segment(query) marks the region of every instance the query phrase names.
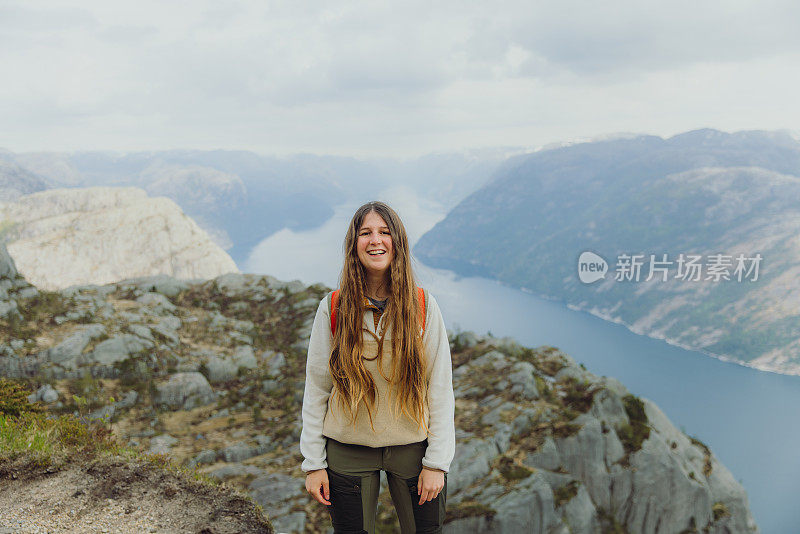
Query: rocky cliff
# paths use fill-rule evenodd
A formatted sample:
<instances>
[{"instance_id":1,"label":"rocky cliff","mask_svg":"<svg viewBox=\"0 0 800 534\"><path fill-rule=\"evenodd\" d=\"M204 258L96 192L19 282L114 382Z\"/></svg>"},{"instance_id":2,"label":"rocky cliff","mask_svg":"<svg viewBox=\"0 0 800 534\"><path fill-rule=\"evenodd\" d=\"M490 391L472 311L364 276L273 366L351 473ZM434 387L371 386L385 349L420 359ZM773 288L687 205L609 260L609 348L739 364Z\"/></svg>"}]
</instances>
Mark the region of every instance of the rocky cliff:
<instances>
[{"instance_id":1,"label":"rocky cliff","mask_svg":"<svg viewBox=\"0 0 800 534\"><path fill-rule=\"evenodd\" d=\"M306 494L299 450L300 419L307 343L314 312L327 287L281 282L268 276L226 274L207 281L186 281L163 276L132 279L105 285L76 286L57 293L36 289L19 276L7 254L0 263L3 317L0 321L0 376L13 376L31 386L33 400L46 404L54 412L88 412L88 417L108 421L121 442L142 451L159 452L246 490L269 514L277 532L329 532L327 511ZM652 402L632 395L615 379L595 376L554 347L525 348L511 340L461 333L451 337L456 397L457 451L449 476L447 532L573 532L757 532L744 491L707 445L678 431ZM397 527L387 491L382 491L379 507L380 532L395 532Z\"/></svg>"},{"instance_id":2,"label":"rocky cliff","mask_svg":"<svg viewBox=\"0 0 800 534\"><path fill-rule=\"evenodd\" d=\"M14 202L0 205L0 219L8 250L14 257L17 267L27 280L43 289L62 288L78 284L105 283L153 273L161 273L183 279L208 279L227 272L238 272L235 263L207 234L172 201L164 197L151 198L140 188L125 188L91 187L83 189L50 189L21 197Z\"/></svg>"}]
</instances>

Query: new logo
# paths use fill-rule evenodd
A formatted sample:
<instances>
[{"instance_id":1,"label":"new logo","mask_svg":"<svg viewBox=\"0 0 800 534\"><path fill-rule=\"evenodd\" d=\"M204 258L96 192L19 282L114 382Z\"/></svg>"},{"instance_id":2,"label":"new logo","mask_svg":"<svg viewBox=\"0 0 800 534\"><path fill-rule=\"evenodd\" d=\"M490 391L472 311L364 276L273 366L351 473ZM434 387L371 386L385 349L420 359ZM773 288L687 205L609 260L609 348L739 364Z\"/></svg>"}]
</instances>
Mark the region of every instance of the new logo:
<instances>
[{"instance_id":1,"label":"new logo","mask_svg":"<svg viewBox=\"0 0 800 534\"><path fill-rule=\"evenodd\" d=\"M608 269L608 265L605 259L598 255L590 251L585 251L580 254L578 261L578 275L581 282L588 284L604 278Z\"/></svg>"}]
</instances>

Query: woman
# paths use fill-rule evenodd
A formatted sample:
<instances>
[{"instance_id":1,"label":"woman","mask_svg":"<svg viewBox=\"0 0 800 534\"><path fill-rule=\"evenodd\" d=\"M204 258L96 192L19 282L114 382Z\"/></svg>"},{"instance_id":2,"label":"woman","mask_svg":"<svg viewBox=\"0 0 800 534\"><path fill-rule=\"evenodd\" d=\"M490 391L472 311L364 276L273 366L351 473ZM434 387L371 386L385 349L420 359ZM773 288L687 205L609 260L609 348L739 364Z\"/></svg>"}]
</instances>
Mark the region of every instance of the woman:
<instances>
[{"instance_id":1,"label":"woman","mask_svg":"<svg viewBox=\"0 0 800 534\"><path fill-rule=\"evenodd\" d=\"M445 326L435 298L417 288L411 266L408 239L400 217L383 202L370 202L360 207L353 216L344 241L344 264L338 290L322 299L316 314L309 344L302 417L301 450L304 457L302 468L307 474L306 488L315 499L328 506L335 532L374 532L381 470L385 471L402 532L441 532L445 512L446 475L455 452L454 405L451 356Z\"/></svg>"}]
</instances>

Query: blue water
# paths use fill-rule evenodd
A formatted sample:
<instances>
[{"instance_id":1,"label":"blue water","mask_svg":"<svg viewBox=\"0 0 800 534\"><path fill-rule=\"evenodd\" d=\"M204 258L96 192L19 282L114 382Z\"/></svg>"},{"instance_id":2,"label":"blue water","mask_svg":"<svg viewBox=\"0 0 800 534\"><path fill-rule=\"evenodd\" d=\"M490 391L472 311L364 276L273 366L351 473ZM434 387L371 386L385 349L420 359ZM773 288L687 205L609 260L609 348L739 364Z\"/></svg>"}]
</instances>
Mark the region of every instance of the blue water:
<instances>
[{"instance_id":1,"label":"blue water","mask_svg":"<svg viewBox=\"0 0 800 534\"><path fill-rule=\"evenodd\" d=\"M594 374L617 377L632 393L653 400L678 428L704 442L747 491L752 513L763 534L800 533L800 377L764 372L720 360L633 333L623 326L611 323L584 312L570 310L563 304L539 298L483 278L458 278L448 271L434 270L417 263L417 273L421 283L437 298L448 328L513 337L526 346L553 345L563 350Z\"/></svg>"}]
</instances>

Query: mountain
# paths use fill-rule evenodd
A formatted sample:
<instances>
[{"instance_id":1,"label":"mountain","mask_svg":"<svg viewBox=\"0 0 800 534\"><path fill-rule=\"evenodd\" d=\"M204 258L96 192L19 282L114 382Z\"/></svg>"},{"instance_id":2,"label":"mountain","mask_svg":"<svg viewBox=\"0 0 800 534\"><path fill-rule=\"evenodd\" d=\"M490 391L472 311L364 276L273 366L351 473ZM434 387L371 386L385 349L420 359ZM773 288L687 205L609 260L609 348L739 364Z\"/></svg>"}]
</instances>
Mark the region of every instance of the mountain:
<instances>
[{"instance_id":1,"label":"mountain","mask_svg":"<svg viewBox=\"0 0 800 534\"><path fill-rule=\"evenodd\" d=\"M212 168L193 165L187 166L161 165L149 167L143 174L147 182L146 191L152 197L163 196L169 198L181 206L186 213L190 213L195 221L212 236L215 242L224 249L230 249L234 244L225 230L221 229L218 221L244 208L247 203L247 189L243 182L237 175L223 172Z\"/></svg>"},{"instance_id":2,"label":"mountain","mask_svg":"<svg viewBox=\"0 0 800 534\"><path fill-rule=\"evenodd\" d=\"M451 269L463 275L478 275L492 278L628 326L632 330L761 369L800 375L800 287L796 274L800 251L797 239L800 222L800 143L781 132L746 131L732 134L711 130L698 130L667 139L651 136L579 144L530 154L463 201L417 242L414 253L428 265ZM585 250L600 256L609 265L605 279L585 284L578 277L578 260ZM687 277L677 277L680 256L698 255L702 270ZM640 278L622 276L626 256L642 255ZM667 281L657 272L648 282L649 268L666 259ZM736 273L737 259L741 253L744 271Z\"/></svg>"},{"instance_id":3,"label":"mountain","mask_svg":"<svg viewBox=\"0 0 800 534\"><path fill-rule=\"evenodd\" d=\"M368 159L300 154L283 157L265 156L246 151L220 150L184 150L129 152L90 151L67 154L50 152L24 153L0 152L0 160L32 176L47 177L47 188L110 186L143 188L152 196L166 196L174 201L241 265L260 241L282 229L305 230L317 227L333 216L335 207L346 202L363 202L379 197L381 192L398 187L406 188L449 209L481 184L512 155L521 152L519 147L502 148L433 154L406 160L379 158Z\"/></svg>"},{"instance_id":4,"label":"mountain","mask_svg":"<svg viewBox=\"0 0 800 534\"><path fill-rule=\"evenodd\" d=\"M329 288L249 274L229 273L207 280L179 280L165 275L136 278L103 285L75 286L56 292L40 290L20 276L7 252L0 246L0 376L13 377L33 392L29 400L46 405L52 414L86 414L87 419L107 421L117 439L136 450L163 453L179 463L243 489L268 512L277 532L327 532L331 526L326 511L306 494L299 451L300 421L308 338L318 304ZM596 376L555 347L524 348L514 341L464 332L450 336L456 404L457 448L448 478L446 532L477 533L711 532L757 532L744 490L706 444L677 430L652 401L631 394L617 379ZM379 501L379 526L385 533L399 530L385 486Z\"/></svg>"},{"instance_id":5,"label":"mountain","mask_svg":"<svg viewBox=\"0 0 800 534\"><path fill-rule=\"evenodd\" d=\"M43 190L52 185L37 175L13 163L0 158L0 202L6 202L13 201L23 195Z\"/></svg>"},{"instance_id":6,"label":"mountain","mask_svg":"<svg viewBox=\"0 0 800 534\"><path fill-rule=\"evenodd\" d=\"M209 238L207 234L172 201L163 197L151 198L140 188L95 187L79 189L50 189L21 197L14 202L0 205L0 219L4 239L20 270L28 280L40 287L49 289L66 287L75 284L104 283L146 274L162 273L181 278L209 278L228 272L239 272L233 260Z\"/></svg>"}]
</instances>

